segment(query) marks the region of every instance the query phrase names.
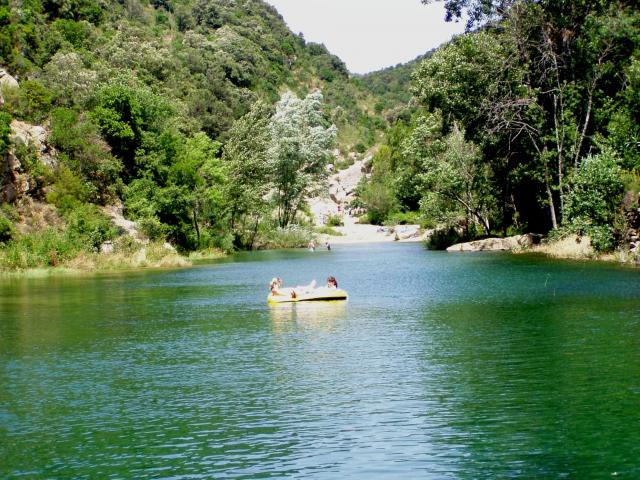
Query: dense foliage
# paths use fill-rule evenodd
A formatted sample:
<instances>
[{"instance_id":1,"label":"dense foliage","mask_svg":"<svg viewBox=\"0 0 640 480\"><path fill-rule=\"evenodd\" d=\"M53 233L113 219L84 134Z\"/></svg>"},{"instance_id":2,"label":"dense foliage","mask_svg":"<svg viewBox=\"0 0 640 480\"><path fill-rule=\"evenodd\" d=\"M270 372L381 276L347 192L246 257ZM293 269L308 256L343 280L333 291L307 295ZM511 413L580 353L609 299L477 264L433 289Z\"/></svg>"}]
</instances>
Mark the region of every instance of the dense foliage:
<instances>
[{"instance_id":1,"label":"dense foliage","mask_svg":"<svg viewBox=\"0 0 640 480\"><path fill-rule=\"evenodd\" d=\"M388 131L386 145L375 157L373 169L390 170L393 181L377 181L375 174L368 186L362 187L364 203L377 212L381 202L391 205L378 221L383 221L395 211L420 208L424 223L445 223L473 235L527 231L589 234L600 251L613 248L619 236L623 190L621 174L640 170L638 58L640 54L640 15L631 0L566 2L515 0L511 1L446 0L449 19L467 18L469 27L480 26L448 44L423 61L413 75L412 90L420 106L409 121L402 121ZM372 188L380 192L371 199Z\"/></svg>"},{"instance_id":2,"label":"dense foliage","mask_svg":"<svg viewBox=\"0 0 640 480\"><path fill-rule=\"evenodd\" d=\"M5 264L24 267L59 263L82 251L94 251L119 235L99 207L119 204L147 238L160 245L167 240L181 251L240 248L306 242L305 201L322 186L333 147L344 153L374 151L369 178L358 187L359 201L371 223L419 222L445 227L434 243L443 245L457 238L525 231L587 234L600 251L614 248L624 228L622 205L637 209L637 198L623 200L628 179L637 179L640 168L640 15L633 0L559 2L548 0L445 0L449 19L467 18L470 31L413 62L363 76L351 77L342 61L325 48L291 32L274 9L260 0L61 0L0 0L0 66L19 80L19 89L3 88L0 109L0 157L14 156L28 196L47 206L42 222L24 222L25 205L3 205L0 211L0 240ZM57 161L44 165L30 145L11 145L11 124L16 121L46 126Z\"/></svg>"},{"instance_id":3,"label":"dense foliage","mask_svg":"<svg viewBox=\"0 0 640 480\"><path fill-rule=\"evenodd\" d=\"M79 215L89 221L99 213L83 210L85 205L123 204L125 216L136 221L146 238L170 242L181 250L249 248L269 237L269 231L303 220L298 214L325 174L331 146L344 152L373 146L387 123L373 114L375 101L358 80L351 78L343 62L322 45L310 43L290 31L274 8L259 0L128 0L124 2L87 0L54 2L39 0L2 0L0 7L0 66L19 80L19 89L4 89L0 117L0 156L10 149L10 126L12 119L46 126L58 163L44 168L29 151L17 152L23 173L39 174L28 195L56 206L63 221L51 228L64 235L74 233L68 215ZM16 232L10 219L1 215L3 242ZM83 243L91 250L100 247L97 240ZM298 105L304 112L286 111L286 105ZM26 171L29 164L43 171ZM102 241L113 236L103 232Z\"/></svg>"}]
</instances>

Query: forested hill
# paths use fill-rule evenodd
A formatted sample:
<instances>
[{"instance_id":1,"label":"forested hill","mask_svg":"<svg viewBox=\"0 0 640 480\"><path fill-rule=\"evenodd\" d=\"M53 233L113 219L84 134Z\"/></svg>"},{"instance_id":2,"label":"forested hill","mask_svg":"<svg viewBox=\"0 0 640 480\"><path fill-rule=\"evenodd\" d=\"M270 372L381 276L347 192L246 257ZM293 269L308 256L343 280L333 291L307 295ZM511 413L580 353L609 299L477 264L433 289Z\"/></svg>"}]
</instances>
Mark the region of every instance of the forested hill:
<instances>
[{"instance_id":1,"label":"forested hill","mask_svg":"<svg viewBox=\"0 0 640 480\"><path fill-rule=\"evenodd\" d=\"M351 76L341 59L290 31L276 10L259 0L0 0L0 152L2 179L0 205L0 267L21 268L62 263L112 242L116 253L132 257L132 239L170 244L182 251L304 244L313 234L307 199L320 192L334 154L374 152L370 177L361 182L353 206L366 211L364 222L392 224L410 222L438 228L433 245L483 236L538 232L557 238L588 237L595 250L640 254L640 17L635 0L565 2L521 0L503 2L505 9L483 0L452 0L445 3L451 18L465 16L473 30L411 63L363 76ZM137 234L128 222L136 221Z\"/></svg>"},{"instance_id":2,"label":"forested hill","mask_svg":"<svg viewBox=\"0 0 640 480\"><path fill-rule=\"evenodd\" d=\"M393 123L399 117L410 113L411 108L407 109L413 98L411 90L412 80L412 75L424 60L431 58L435 50L432 50L408 62L363 75L360 78L362 84L374 97L376 102L374 108L376 113L382 114Z\"/></svg>"},{"instance_id":3,"label":"forested hill","mask_svg":"<svg viewBox=\"0 0 640 480\"><path fill-rule=\"evenodd\" d=\"M0 118L0 154L3 158L2 209L0 216L0 242L19 249L18 242L47 231L64 245L44 248L57 252L72 238L69 256L88 245L95 250L107 239L117 237L97 207L122 204L126 218L136 220L144 236L188 250L217 246L225 249L250 246L277 226L284 227L305 206L304 197L312 192L336 146L345 156L354 149L362 153L379 141L386 122L374 112L375 99L358 78L351 78L344 63L325 48L291 32L276 10L261 0L61 0L3 0L0 9L0 64L3 84ZM274 138L278 115L287 110L296 123L277 133L283 144L296 145L297 164ZM277 171L293 175L279 186L271 174ZM13 262L23 266L46 262L48 253L33 260ZM264 204L261 196L274 191L284 195ZM277 166L275 151L290 159L289 164ZM275 214L278 220L274 226L268 225ZM30 221L35 211L41 221ZM29 141L37 136L43 143Z\"/></svg>"},{"instance_id":4,"label":"forested hill","mask_svg":"<svg viewBox=\"0 0 640 480\"><path fill-rule=\"evenodd\" d=\"M371 222L392 224L406 220L440 227L441 239L433 238L436 245L442 247L454 241L478 237L538 232L563 241L576 237L574 244L589 244L603 253L617 249L620 258L640 254L640 212L638 198L640 187L640 18L636 0L561 2L553 0L517 0L497 3L480 0L451 0L444 3L449 19L466 19L471 31L454 39L419 63L406 87L413 95L411 113L395 120L373 159L373 174L369 183L360 187L360 198ZM387 98L386 85L393 85L401 72L395 69L363 79L375 92Z\"/></svg>"},{"instance_id":5,"label":"forested hill","mask_svg":"<svg viewBox=\"0 0 640 480\"><path fill-rule=\"evenodd\" d=\"M167 98L175 111L193 131L202 130L214 140L224 135L233 121L248 111L251 104L258 98L273 104L285 89L290 89L301 97L316 89L322 90L330 118L338 127L349 126L351 139L368 137L362 134L372 126L372 120L367 114L371 101L356 82L351 81L345 64L322 45L306 42L302 37L291 32L276 10L261 0L204 0L100 1L88 0L54 2L35 0L19 0L5 4L0 13L0 51L3 66L19 80L30 80L24 87L32 92L28 111L19 107L13 113L34 121L41 121L51 106L66 106L78 110L91 109L95 102L90 93L108 83L122 82Z\"/></svg>"}]
</instances>

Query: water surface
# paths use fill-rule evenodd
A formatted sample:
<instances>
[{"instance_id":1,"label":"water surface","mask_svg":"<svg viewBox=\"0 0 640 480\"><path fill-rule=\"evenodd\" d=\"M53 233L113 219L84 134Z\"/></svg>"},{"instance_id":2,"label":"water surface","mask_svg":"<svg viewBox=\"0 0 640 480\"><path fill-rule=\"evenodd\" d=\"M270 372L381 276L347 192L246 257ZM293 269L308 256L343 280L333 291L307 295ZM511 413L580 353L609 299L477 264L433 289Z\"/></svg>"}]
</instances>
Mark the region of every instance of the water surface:
<instances>
[{"instance_id":1,"label":"water surface","mask_svg":"<svg viewBox=\"0 0 640 480\"><path fill-rule=\"evenodd\" d=\"M640 478L640 271L612 265L553 261L532 255L428 253L415 243L335 247L331 252L284 251L244 253L223 261L186 270L103 275L94 277L5 280L0 283L0 478L294 478L335 479L442 478ZM322 280L333 274L350 295L349 302L267 306L267 282L280 275L288 286Z\"/></svg>"}]
</instances>

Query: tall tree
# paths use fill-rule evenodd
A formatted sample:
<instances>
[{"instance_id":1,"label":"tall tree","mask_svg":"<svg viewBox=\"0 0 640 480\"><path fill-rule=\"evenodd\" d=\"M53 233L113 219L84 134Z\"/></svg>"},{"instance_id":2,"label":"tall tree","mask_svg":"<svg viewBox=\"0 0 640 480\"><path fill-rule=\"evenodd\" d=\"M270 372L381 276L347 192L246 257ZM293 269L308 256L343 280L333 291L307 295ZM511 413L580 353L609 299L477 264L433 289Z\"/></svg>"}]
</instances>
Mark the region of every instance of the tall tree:
<instances>
[{"instance_id":1,"label":"tall tree","mask_svg":"<svg viewBox=\"0 0 640 480\"><path fill-rule=\"evenodd\" d=\"M274 190L273 199L277 208L278 223L282 228L292 223L307 197L316 192L327 175L326 165L337 130L334 125L327 126L322 110L322 95L319 91L312 93L302 100L290 92L286 92L276 106L276 111L271 120L270 126L271 144L269 151L270 166L272 170Z\"/></svg>"},{"instance_id":2,"label":"tall tree","mask_svg":"<svg viewBox=\"0 0 640 480\"><path fill-rule=\"evenodd\" d=\"M271 140L269 125L272 108L260 101L255 103L247 114L235 122L229 132L229 137L225 145L222 160L228 176L228 180L225 190L225 196L229 213L229 226L234 238L234 246L252 248L259 225L266 211L268 194L273 184L269 173L268 150Z\"/></svg>"}]
</instances>

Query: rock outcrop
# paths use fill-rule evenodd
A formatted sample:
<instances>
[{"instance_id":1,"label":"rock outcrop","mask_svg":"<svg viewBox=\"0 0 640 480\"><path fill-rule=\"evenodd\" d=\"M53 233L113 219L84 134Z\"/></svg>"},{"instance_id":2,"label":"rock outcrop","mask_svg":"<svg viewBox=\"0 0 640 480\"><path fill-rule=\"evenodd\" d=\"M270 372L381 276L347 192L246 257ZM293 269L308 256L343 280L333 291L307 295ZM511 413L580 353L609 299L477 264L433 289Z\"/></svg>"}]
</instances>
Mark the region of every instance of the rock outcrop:
<instances>
[{"instance_id":1,"label":"rock outcrop","mask_svg":"<svg viewBox=\"0 0 640 480\"><path fill-rule=\"evenodd\" d=\"M5 101L3 95L3 91L8 88L15 88L15 89L19 88L19 84L16 79L9 74L6 70L0 68L0 105L3 105Z\"/></svg>"},{"instance_id":2,"label":"rock outcrop","mask_svg":"<svg viewBox=\"0 0 640 480\"><path fill-rule=\"evenodd\" d=\"M48 141L49 132L44 127L36 125L32 125L18 120L11 121L11 141L16 146L25 145L34 148L39 160L45 165L50 168L55 166L57 153L53 147Z\"/></svg>"},{"instance_id":3,"label":"rock outcrop","mask_svg":"<svg viewBox=\"0 0 640 480\"><path fill-rule=\"evenodd\" d=\"M310 209L313 214L317 225L323 225L329 216L340 215L344 213L346 206L355 198L355 190L362 177L365 175L365 166L366 162L370 157L363 160L355 161L352 165L345 169L337 172L329 177L329 184L328 195L314 198L309 201Z\"/></svg>"},{"instance_id":4,"label":"rock outcrop","mask_svg":"<svg viewBox=\"0 0 640 480\"><path fill-rule=\"evenodd\" d=\"M123 230L126 234L130 236L138 243L147 244L148 242L144 235L139 231L135 222L126 219L123 215L123 208L122 203L118 205L110 205L102 207L103 212L110 218L113 224ZM108 248L107 246L102 248Z\"/></svg>"},{"instance_id":5,"label":"rock outcrop","mask_svg":"<svg viewBox=\"0 0 640 480\"><path fill-rule=\"evenodd\" d=\"M32 149L39 161L49 168L55 167L57 155L55 150L48 141L48 132L44 127L13 120L11 124L11 133L10 138L12 145L10 149L0 161L0 199L4 202L14 202L26 195L37 191L40 187L37 179L31 176L24 166L16 151L16 147L27 146Z\"/></svg>"},{"instance_id":6,"label":"rock outcrop","mask_svg":"<svg viewBox=\"0 0 640 480\"><path fill-rule=\"evenodd\" d=\"M623 233L622 240L624 244L628 244L629 248L629 251L637 255L640 255L640 194L636 199L626 199L627 207L625 212L626 228Z\"/></svg>"},{"instance_id":7,"label":"rock outcrop","mask_svg":"<svg viewBox=\"0 0 640 480\"><path fill-rule=\"evenodd\" d=\"M533 234L526 234L503 238L491 238L453 245L446 249L449 252L467 252L490 251L508 251L524 247L529 247L537 244L541 241L541 236Z\"/></svg>"}]
</instances>

